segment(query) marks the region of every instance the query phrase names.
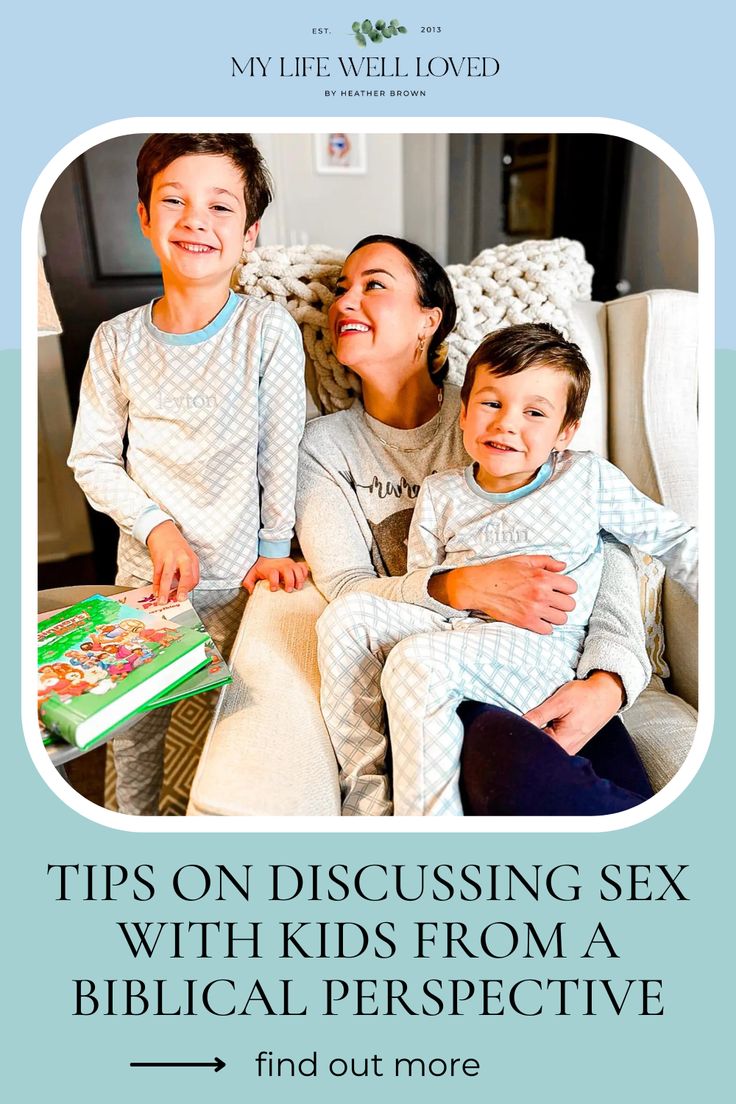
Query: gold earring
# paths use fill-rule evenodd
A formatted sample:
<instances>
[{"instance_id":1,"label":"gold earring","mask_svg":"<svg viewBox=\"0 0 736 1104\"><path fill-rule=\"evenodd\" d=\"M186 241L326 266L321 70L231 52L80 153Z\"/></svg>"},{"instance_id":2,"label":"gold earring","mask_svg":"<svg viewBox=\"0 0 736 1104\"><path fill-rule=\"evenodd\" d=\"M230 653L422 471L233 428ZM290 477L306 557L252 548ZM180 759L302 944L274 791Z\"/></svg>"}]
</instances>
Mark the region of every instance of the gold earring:
<instances>
[{"instance_id":1,"label":"gold earring","mask_svg":"<svg viewBox=\"0 0 736 1104\"><path fill-rule=\"evenodd\" d=\"M421 335L418 339L415 357L416 360L421 360L423 355L426 341L425 335Z\"/></svg>"}]
</instances>

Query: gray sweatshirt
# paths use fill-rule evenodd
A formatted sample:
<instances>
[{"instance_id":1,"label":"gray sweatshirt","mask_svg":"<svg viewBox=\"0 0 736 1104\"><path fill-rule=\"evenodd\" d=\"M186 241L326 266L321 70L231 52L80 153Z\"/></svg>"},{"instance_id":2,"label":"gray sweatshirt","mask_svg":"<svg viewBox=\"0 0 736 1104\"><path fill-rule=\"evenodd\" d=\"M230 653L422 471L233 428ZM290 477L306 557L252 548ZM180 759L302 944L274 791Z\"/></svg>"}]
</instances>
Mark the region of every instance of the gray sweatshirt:
<instances>
[{"instance_id":1,"label":"gray sweatshirt","mask_svg":"<svg viewBox=\"0 0 736 1104\"><path fill-rule=\"evenodd\" d=\"M401 430L382 424L366 413L358 399L350 409L310 421L301 444L297 494L297 534L317 587L329 600L354 591L367 591L390 599L420 605L450 618L467 615L435 601L426 590L432 573L443 568L434 566L406 573L408 529L420 487L426 475L468 465L458 421L460 403L458 388L446 384L444 403L435 418L414 430ZM638 697L650 678L634 565L624 548L607 542L600 589L591 614L589 630L577 675L582 679L595 670L609 671L622 677L628 706Z\"/></svg>"}]
</instances>

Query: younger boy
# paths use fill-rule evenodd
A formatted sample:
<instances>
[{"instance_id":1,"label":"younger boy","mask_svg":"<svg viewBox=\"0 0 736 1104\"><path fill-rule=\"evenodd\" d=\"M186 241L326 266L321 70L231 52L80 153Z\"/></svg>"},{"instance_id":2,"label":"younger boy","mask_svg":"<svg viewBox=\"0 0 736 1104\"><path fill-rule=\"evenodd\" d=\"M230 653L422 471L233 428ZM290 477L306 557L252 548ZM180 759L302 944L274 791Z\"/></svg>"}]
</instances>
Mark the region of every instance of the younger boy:
<instances>
[{"instance_id":1,"label":"younger boy","mask_svg":"<svg viewBox=\"0 0 736 1104\"><path fill-rule=\"evenodd\" d=\"M304 354L299 329L284 309L271 301L240 297L230 290L231 275L242 254L254 248L263 212L271 198L270 177L259 152L247 134L154 134L144 143L137 161L140 224L162 266L163 297L102 324L95 334L82 384L78 416L69 463L92 506L114 518L120 529L117 584L133 587L153 583L163 604L173 583L180 601L196 586L195 605L221 651L229 651L247 594L259 578L268 579L272 589L301 587L307 570L290 559L298 448L304 425ZM162 708L113 739L120 811L134 814L156 814L163 766L163 742L170 712Z\"/></svg>"},{"instance_id":2,"label":"younger boy","mask_svg":"<svg viewBox=\"0 0 736 1104\"><path fill-rule=\"evenodd\" d=\"M413 516L409 538L407 571L438 565L448 569L491 561L513 555L546 554L566 563L566 573L576 580L575 607L565 622L543 635L474 615L449 622L423 609L415 635L403 638L389 653L382 680L391 736L395 815L441 815L462 813L457 786L463 730L455 709L463 698L488 702L524 714L574 678L603 568L602 530L663 560L672 576L697 598L697 534L671 511L641 494L616 467L590 452L565 452L577 430L589 389L590 371L579 349L548 324L513 326L487 336L470 359L462 391L460 422L465 448L473 462L468 468L431 475L422 485Z\"/></svg>"}]
</instances>

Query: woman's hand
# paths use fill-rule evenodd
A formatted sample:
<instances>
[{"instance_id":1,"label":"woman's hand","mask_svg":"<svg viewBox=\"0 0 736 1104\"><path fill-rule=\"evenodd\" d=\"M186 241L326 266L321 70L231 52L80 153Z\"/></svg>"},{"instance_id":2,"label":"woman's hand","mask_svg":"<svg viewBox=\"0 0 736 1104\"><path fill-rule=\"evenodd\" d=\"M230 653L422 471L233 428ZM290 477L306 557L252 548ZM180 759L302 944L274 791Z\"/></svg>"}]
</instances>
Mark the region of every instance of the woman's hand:
<instances>
[{"instance_id":1,"label":"woman's hand","mask_svg":"<svg viewBox=\"0 0 736 1104\"><path fill-rule=\"evenodd\" d=\"M567 565L546 555L524 555L497 560L487 564L458 568L433 575L428 586L430 595L438 601L459 610L477 610L505 623L546 635L551 634L553 626L566 624L568 613L574 609L575 601L571 596L578 589L575 581L561 573Z\"/></svg>"},{"instance_id":2,"label":"woman's hand","mask_svg":"<svg viewBox=\"0 0 736 1104\"><path fill-rule=\"evenodd\" d=\"M525 719L540 728L571 755L576 754L620 709L624 700L623 684L619 676L605 671L595 671L586 679L569 682L556 691L540 705L526 714Z\"/></svg>"}]
</instances>

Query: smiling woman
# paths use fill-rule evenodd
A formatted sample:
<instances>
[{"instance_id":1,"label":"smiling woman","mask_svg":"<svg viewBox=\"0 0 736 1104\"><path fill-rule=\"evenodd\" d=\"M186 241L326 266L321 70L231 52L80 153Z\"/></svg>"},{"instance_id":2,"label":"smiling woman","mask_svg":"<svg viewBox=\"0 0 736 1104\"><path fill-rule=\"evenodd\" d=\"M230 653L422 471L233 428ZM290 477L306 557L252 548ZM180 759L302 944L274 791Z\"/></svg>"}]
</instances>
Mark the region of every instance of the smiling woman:
<instances>
[{"instance_id":1,"label":"smiling woman","mask_svg":"<svg viewBox=\"0 0 736 1104\"><path fill-rule=\"evenodd\" d=\"M670 298L588 304L582 248L577 242L517 243L513 235L579 237L596 269L597 299L613 299L616 280L627 276L634 289L686 286L679 271L631 268L637 259L668 258L675 243L687 242L687 210L668 215L652 185L641 193L644 168L659 182L666 168L644 149L635 149L628 220L641 216L627 245L611 239L586 135L366 134L366 173L345 180L316 172L313 133L256 135L278 184L278 204L267 214L248 278L239 281L248 298L264 296L286 305L301 327L310 358L307 381L321 410L343 409L358 394L353 413L309 428L304 454L305 492L316 494L300 525L323 594L347 601L367 592L454 618L461 609L480 609L533 632L570 612L563 582L550 559L525 575L516 557L481 570L462 567L432 574L407 572L407 532L422 480L432 472L468 463L458 426L459 391L441 378L440 330L449 322L448 304L425 295L433 259L408 243L384 237L359 243L382 250L382 257L353 272L361 250L347 257L334 312L343 320L331 336L325 318L337 272L351 242L378 227L420 239L447 268L460 303L461 321L450 340L453 384L483 332L527 317L551 322L578 336L595 372L593 399L576 446L602 448L608 432L611 456L637 481L650 453L639 441L639 343L632 340L634 311L670 307ZM85 151L54 184L44 209L47 269L64 327L61 339L73 411L94 326L147 303L154 316L145 334L192 363L180 338L189 325L162 303L151 237L141 236L135 201L134 161L147 135L126 135ZM614 637L592 635L597 663L584 653L590 676L570 684L558 708L557 739L575 729L565 751L537 728L507 714L489 728L490 707L460 706L467 724L465 750L480 752L464 775L466 812L563 815L615 810L573 801L568 783L583 733L589 737L637 688L636 625L625 613L633 591L621 583L627 567L605 569L600 608L606 627L620 626L619 677L602 672ZM233 202L244 205L243 227L258 210L251 183L256 177L217 143L249 140L243 135L164 134L141 157L141 215L152 232L171 218L172 236L162 238L160 252L172 255L169 286L187 276L203 291L224 247L219 228ZM315 742L298 771L304 786L282 787L275 777L279 755L266 755L256 739L239 781L232 759L227 725L219 725L207 745L226 749L224 770L215 777L209 752L191 809L212 812L336 812L334 757L316 706L317 672L310 666L311 695L300 692L302 673L282 675L297 735L314 713ZM201 441L229 408L230 390L214 376L201 380L190 363L185 388L181 376L167 376L156 397L164 420L188 422L201 414ZM657 790L675 772L683 746L648 692L627 719ZM107 516L91 510L96 562L47 565L41 582L112 582L118 528ZM543 173L526 161L545 149L549 225L533 232L520 216L537 193L522 185ZM278 631L264 586L249 607L249 632L266 655ZM200 197L190 179L166 169L181 160L221 167L223 158L234 177L214 176L211 192ZM667 612L668 654L677 685L683 667L671 641L695 634L678 613ZM638 780L609 768L621 746L603 769L589 748L583 753L603 780L642 795ZM313 601L300 638L310 642L322 598L309 588L298 598ZM183 812L186 787L169 778L165 808ZM499 540L519 548L526 525L498 525ZM316 784L309 796L310 767L323 752L329 786ZM521 739L535 753L536 791L518 754ZM247 704L248 731L264 734L268 725L252 707L255 692ZM657 715L656 743L641 725L639 709ZM222 716L246 711L235 691L228 691ZM154 211L153 180L172 188L160 197L165 211ZM259 609L269 624L262 646L253 624ZM294 756L294 730L272 736ZM57 398L42 377L40 392L50 410ZM257 685L249 668L241 674L249 693ZM596 253L599 231L605 230L605 257ZM608 189L625 215L626 196ZM430 334L435 309L442 310L442 323ZM49 527L54 518L41 502L41 519ZM340 346L341 368L332 354L331 339ZM257 773L265 758L275 769ZM661 628L653 646L662 654ZM657 333L675 332L668 320ZM273 700L287 702L279 686ZM64 457L66 441L52 455ZM132 387L138 404L144 389ZM668 382L657 394L673 393Z\"/></svg>"},{"instance_id":2,"label":"smiling woman","mask_svg":"<svg viewBox=\"0 0 736 1104\"><path fill-rule=\"evenodd\" d=\"M362 380L364 406L381 422L387 409L399 428L413 428L435 413L442 394L438 387L443 375L444 356L437 373L417 372L417 362L434 363L436 352L455 322L455 306L449 282L421 269L421 251L416 249L415 268L410 258L389 241L368 238L362 240L347 259L336 287L335 299L328 314L336 356L340 362L350 366Z\"/></svg>"},{"instance_id":3,"label":"smiling woman","mask_svg":"<svg viewBox=\"0 0 736 1104\"><path fill-rule=\"evenodd\" d=\"M437 572L435 566L407 566L407 535L421 481L433 472L464 468L468 461L459 424L461 408L459 389L444 383L446 368L442 341L455 323L455 301L445 272L422 248L397 238L376 236L358 242L343 266L337 298L330 311L330 324L339 359L361 378L363 398L350 408L310 423L302 443L297 510L298 534L317 586L331 602L318 624L322 711L339 761L343 815L389 815L393 811L384 690L391 682L390 718L421 709L414 692L418 669L409 665L399 679L395 645L407 637L422 641L427 633L444 641L470 635L443 631L468 621L467 610L479 611L534 646L534 654L512 656L515 683L540 670L549 673L554 665L549 633L574 610L576 583L561 572L564 565L547 555L518 555ZM637 590L632 566L623 551L608 550L599 597L612 638L597 633L597 663L574 640L564 665L555 670L557 687L578 673L587 680L576 683L601 725L642 689L648 669L640 638ZM481 686L485 665L477 656L461 668L468 676L450 708L453 735L424 760L417 745L394 761L393 785L412 795L396 812L429 815L461 814L458 788L460 757L455 709L463 697L495 701L489 685ZM622 725L613 726L619 759L630 764L628 788L600 779L549 734L527 725L547 746L545 772L554 758L561 807L575 805L573 791L585 790L588 813L617 811L638 804L652 793ZM496 792L532 793L531 772L511 755L505 766L500 758L493 765ZM447 656L432 664L429 686L449 686ZM501 727L524 723L520 717L503 712ZM608 647L610 668L600 670L600 659ZM395 752L400 722L391 733ZM324 519L330 518L330 539L325 536Z\"/></svg>"}]
</instances>

